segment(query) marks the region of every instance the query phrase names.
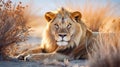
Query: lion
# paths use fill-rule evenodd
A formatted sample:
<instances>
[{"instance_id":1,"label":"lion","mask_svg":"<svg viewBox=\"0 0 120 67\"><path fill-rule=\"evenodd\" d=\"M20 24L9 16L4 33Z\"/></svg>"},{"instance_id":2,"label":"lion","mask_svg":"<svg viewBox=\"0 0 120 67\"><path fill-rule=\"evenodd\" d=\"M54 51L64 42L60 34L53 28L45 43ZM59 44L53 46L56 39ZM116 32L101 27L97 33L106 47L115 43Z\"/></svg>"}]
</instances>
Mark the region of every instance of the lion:
<instances>
[{"instance_id":1,"label":"lion","mask_svg":"<svg viewBox=\"0 0 120 67\"><path fill-rule=\"evenodd\" d=\"M44 32L42 42L40 46L41 47L39 47L32 49L29 50L23 53L22 56L19 56L19 59L24 56L28 60L41 60L41 59L43 60L45 58L49 58L47 57L54 59L62 60L67 58L68 59L74 59L87 58L87 51L89 51L90 44L92 36L92 34L91 30L89 30L82 20L82 16L80 12L78 11L73 12L69 12L69 11L63 8L62 8L56 12L46 12L45 17L45 18L47 21L47 25L45 29L44 28Z\"/></svg>"}]
</instances>

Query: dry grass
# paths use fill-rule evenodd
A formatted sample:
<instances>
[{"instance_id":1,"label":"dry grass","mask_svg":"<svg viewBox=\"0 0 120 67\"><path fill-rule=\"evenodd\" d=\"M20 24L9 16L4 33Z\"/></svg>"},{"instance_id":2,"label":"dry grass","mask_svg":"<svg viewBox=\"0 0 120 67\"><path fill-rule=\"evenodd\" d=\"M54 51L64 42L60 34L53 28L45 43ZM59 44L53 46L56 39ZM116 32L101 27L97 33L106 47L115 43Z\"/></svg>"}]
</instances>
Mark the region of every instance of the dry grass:
<instances>
[{"instance_id":1,"label":"dry grass","mask_svg":"<svg viewBox=\"0 0 120 67\"><path fill-rule=\"evenodd\" d=\"M8 53L12 53L10 52L9 51L17 49L13 44L20 42L25 41L29 32L29 27L25 24L27 24L28 16L27 19L24 13L25 8L26 8L28 7L23 7L22 4L22 2L20 2L16 5L15 5L9 0L5 2L4 0L0 0L0 51L2 55L3 53L3 55L7 53L7 52L8 51ZM5 49L8 47L11 47L11 50L7 50Z\"/></svg>"},{"instance_id":2,"label":"dry grass","mask_svg":"<svg viewBox=\"0 0 120 67\"><path fill-rule=\"evenodd\" d=\"M120 42L119 37L120 39L120 34L118 33L110 33L112 34L109 33L107 34L102 34L97 37L99 38L97 38L95 43L94 44L93 48L93 52L90 56L89 61L89 67L120 67L120 63L119 65L120 61L120 55L119 57L120 53Z\"/></svg>"},{"instance_id":3,"label":"dry grass","mask_svg":"<svg viewBox=\"0 0 120 67\"><path fill-rule=\"evenodd\" d=\"M60 6L59 4L60 2L62 5L62 7L64 7L68 9L69 10L74 11L76 10L77 12L77 10L81 12L82 14L83 19L88 27L92 30L95 31L99 31L100 26L104 23L107 23L109 20L117 17L120 16L119 10L120 8L120 4L118 3L113 3L109 0L110 1L106 0L103 1L107 1L103 3L105 4L101 3L101 1L95 0L83 0L85 1L81 0L77 1L79 0L74 1L76 0L66 0L64 3L63 5L62 3L62 2L57 1L55 2L57 6L61 7Z\"/></svg>"},{"instance_id":4,"label":"dry grass","mask_svg":"<svg viewBox=\"0 0 120 67\"><path fill-rule=\"evenodd\" d=\"M115 33L120 32L120 17L118 18L112 19L107 22L109 23L104 23L99 29L100 32L109 33L113 33L117 32Z\"/></svg>"}]
</instances>

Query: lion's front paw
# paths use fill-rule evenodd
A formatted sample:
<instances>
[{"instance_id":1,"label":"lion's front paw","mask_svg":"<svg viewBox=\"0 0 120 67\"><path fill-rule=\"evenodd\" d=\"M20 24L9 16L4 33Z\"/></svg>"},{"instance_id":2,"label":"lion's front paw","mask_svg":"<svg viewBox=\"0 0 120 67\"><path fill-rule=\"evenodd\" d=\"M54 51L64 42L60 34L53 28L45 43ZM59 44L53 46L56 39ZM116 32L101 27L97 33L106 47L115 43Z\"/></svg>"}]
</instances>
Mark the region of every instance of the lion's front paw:
<instances>
[{"instance_id":1,"label":"lion's front paw","mask_svg":"<svg viewBox=\"0 0 120 67\"><path fill-rule=\"evenodd\" d=\"M24 55L20 55L16 58L19 60L23 60L26 61L26 57L28 56Z\"/></svg>"},{"instance_id":2,"label":"lion's front paw","mask_svg":"<svg viewBox=\"0 0 120 67\"><path fill-rule=\"evenodd\" d=\"M22 55L17 58L19 60L24 60L24 56Z\"/></svg>"},{"instance_id":3,"label":"lion's front paw","mask_svg":"<svg viewBox=\"0 0 120 67\"><path fill-rule=\"evenodd\" d=\"M28 55L24 57L24 60L27 61L33 61L31 60L32 56L30 55Z\"/></svg>"},{"instance_id":4,"label":"lion's front paw","mask_svg":"<svg viewBox=\"0 0 120 67\"><path fill-rule=\"evenodd\" d=\"M25 56L27 55L21 55L17 57L18 60L29 61L30 55Z\"/></svg>"},{"instance_id":5,"label":"lion's front paw","mask_svg":"<svg viewBox=\"0 0 120 67\"><path fill-rule=\"evenodd\" d=\"M17 59L22 60L24 60L25 55L24 57L24 55L20 55L20 57L19 55Z\"/></svg>"}]
</instances>

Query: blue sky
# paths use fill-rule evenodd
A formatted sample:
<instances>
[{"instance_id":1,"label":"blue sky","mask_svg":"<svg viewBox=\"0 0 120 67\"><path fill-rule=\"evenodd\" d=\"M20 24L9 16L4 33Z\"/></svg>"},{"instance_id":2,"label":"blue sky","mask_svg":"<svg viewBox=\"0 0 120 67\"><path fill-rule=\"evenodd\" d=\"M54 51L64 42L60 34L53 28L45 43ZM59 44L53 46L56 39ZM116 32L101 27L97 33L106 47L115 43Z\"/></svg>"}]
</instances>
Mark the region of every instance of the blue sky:
<instances>
[{"instance_id":1,"label":"blue sky","mask_svg":"<svg viewBox=\"0 0 120 67\"><path fill-rule=\"evenodd\" d=\"M107 5L105 4L109 2L108 1L112 3L113 4L119 3L120 5L120 0L11 0L15 3L16 3L20 1L24 3L24 4L28 4L32 5L32 9L34 9L33 12L37 12L38 10L38 14L43 14L47 11L50 11L55 10L61 7L65 7L66 5L64 5L68 2L70 2L70 4L75 5L77 5L74 7L78 6L78 3L80 7L81 5L81 8L84 7L85 3L88 1L89 1L93 4L99 5L97 4L102 5ZM70 7L68 4L67 6Z\"/></svg>"}]
</instances>

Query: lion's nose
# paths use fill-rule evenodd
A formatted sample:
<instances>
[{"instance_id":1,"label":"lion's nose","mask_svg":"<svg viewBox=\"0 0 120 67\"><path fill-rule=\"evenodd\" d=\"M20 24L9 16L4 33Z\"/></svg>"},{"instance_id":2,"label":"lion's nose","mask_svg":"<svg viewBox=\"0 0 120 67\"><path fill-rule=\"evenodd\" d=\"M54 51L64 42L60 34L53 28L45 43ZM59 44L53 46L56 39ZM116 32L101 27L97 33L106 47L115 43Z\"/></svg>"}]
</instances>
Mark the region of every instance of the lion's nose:
<instances>
[{"instance_id":1,"label":"lion's nose","mask_svg":"<svg viewBox=\"0 0 120 67\"><path fill-rule=\"evenodd\" d=\"M64 38L64 37L68 35L64 34L59 34L60 37Z\"/></svg>"}]
</instances>

